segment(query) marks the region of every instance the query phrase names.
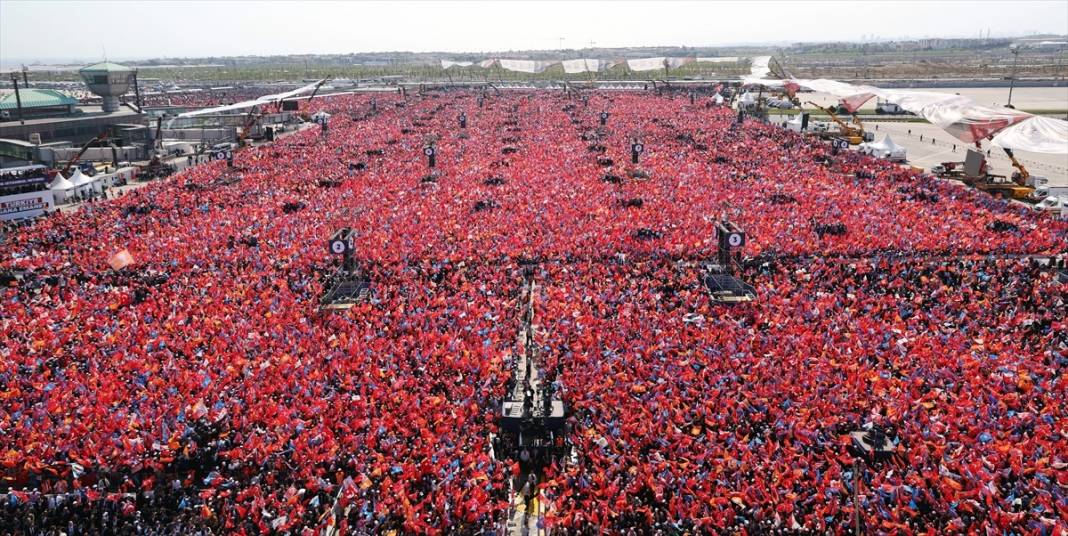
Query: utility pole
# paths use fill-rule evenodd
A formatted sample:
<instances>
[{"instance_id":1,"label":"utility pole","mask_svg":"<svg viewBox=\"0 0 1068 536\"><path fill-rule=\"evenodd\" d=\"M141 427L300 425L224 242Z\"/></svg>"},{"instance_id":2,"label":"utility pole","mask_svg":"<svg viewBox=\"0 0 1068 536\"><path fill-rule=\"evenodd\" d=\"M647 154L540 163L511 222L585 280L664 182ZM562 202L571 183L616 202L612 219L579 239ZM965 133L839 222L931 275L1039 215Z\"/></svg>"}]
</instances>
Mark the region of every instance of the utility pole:
<instances>
[{"instance_id":1,"label":"utility pole","mask_svg":"<svg viewBox=\"0 0 1068 536\"><path fill-rule=\"evenodd\" d=\"M142 106L141 95L139 89L138 76L138 72L136 69L133 74L133 78L135 93L135 102L137 109L138 113L142 113Z\"/></svg>"},{"instance_id":2,"label":"utility pole","mask_svg":"<svg viewBox=\"0 0 1068 536\"><path fill-rule=\"evenodd\" d=\"M1009 49L1014 57L1012 72L1010 78L1010 87L1008 97L1008 101L1006 105L1007 108L1014 109L1011 103L1012 95L1016 78L1017 68L1017 64L1019 53L1019 46L1015 44L1009 46Z\"/></svg>"},{"instance_id":3,"label":"utility pole","mask_svg":"<svg viewBox=\"0 0 1068 536\"><path fill-rule=\"evenodd\" d=\"M859 489L860 482L859 471L859 463L857 458L854 458L853 463L853 498L854 522L855 536L861 536L861 527Z\"/></svg>"},{"instance_id":4,"label":"utility pole","mask_svg":"<svg viewBox=\"0 0 1068 536\"><path fill-rule=\"evenodd\" d=\"M14 87L14 91L16 96L16 100L18 117L20 124L25 125L22 108L18 82L18 74L12 71L11 75L11 79Z\"/></svg>"}]
</instances>

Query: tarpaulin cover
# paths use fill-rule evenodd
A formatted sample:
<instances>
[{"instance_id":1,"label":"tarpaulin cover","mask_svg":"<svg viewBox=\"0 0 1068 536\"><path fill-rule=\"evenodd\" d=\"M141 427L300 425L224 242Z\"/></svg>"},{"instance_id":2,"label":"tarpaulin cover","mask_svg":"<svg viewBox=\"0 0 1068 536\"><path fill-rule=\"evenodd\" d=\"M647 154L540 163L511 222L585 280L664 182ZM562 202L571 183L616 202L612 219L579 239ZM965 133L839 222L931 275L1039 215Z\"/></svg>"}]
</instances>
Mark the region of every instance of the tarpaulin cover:
<instances>
[{"instance_id":1,"label":"tarpaulin cover","mask_svg":"<svg viewBox=\"0 0 1068 536\"><path fill-rule=\"evenodd\" d=\"M452 67L468 67L474 65L474 63L465 61L459 62L452 61L443 59L441 62L442 69L448 69Z\"/></svg>"},{"instance_id":2,"label":"tarpaulin cover","mask_svg":"<svg viewBox=\"0 0 1068 536\"><path fill-rule=\"evenodd\" d=\"M693 57L653 57L655 58L627 59L627 65L630 70L638 72L651 71L666 68L677 68L694 61Z\"/></svg>"},{"instance_id":3,"label":"tarpaulin cover","mask_svg":"<svg viewBox=\"0 0 1068 536\"><path fill-rule=\"evenodd\" d=\"M1068 154L1068 121L1041 116L1036 116L1030 119L1006 128L997 134L991 142L995 145L1040 153L1057 154Z\"/></svg>"},{"instance_id":4,"label":"tarpaulin cover","mask_svg":"<svg viewBox=\"0 0 1068 536\"><path fill-rule=\"evenodd\" d=\"M569 74L573 74L589 72L597 72L608 67L608 62L597 59L575 59L573 60L565 60L561 62L563 66L565 73Z\"/></svg>"},{"instance_id":5,"label":"tarpaulin cover","mask_svg":"<svg viewBox=\"0 0 1068 536\"><path fill-rule=\"evenodd\" d=\"M520 60L500 59L498 61L502 68L511 71L529 73L540 73L560 62L554 61Z\"/></svg>"},{"instance_id":6,"label":"tarpaulin cover","mask_svg":"<svg viewBox=\"0 0 1068 536\"><path fill-rule=\"evenodd\" d=\"M855 85L827 79L808 79L774 80L755 76L760 70L757 62L762 58L754 58L754 76L743 77L744 84L783 88L791 83L811 90L826 93L839 98L844 106L852 112L869 99L877 96L925 119L943 129L956 138L968 143L984 140L992 140L998 145L1026 151L1056 154L1068 154L1068 122L1059 119L1040 117L1013 109L982 106L963 96L948 93L883 89L867 85ZM1014 129L1003 137L997 135L1009 128ZM1042 120L1030 127L1024 126L1038 119Z\"/></svg>"}]
</instances>

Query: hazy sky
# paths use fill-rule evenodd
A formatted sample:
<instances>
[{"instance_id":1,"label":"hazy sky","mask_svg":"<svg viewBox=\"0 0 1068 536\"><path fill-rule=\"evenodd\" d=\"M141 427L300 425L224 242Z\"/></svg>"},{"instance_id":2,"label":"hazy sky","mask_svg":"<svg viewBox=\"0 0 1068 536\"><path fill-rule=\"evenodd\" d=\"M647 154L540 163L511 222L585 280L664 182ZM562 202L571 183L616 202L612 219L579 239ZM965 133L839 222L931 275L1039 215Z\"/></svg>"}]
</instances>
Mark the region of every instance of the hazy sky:
<instances>
[{"instance_id":1,"label":"hazy sky","mask_svg":"<svg viewBox=\"0 0 1068 536\"><path fill-rule=\"evenodd\" d=\"M976 36L989 28L992 36L1014 36L1034 32L1068 34L1068 0L1040 1L910 1L680 2L631 1L627 2L367 2L101 1L0 0L0 60L99 59L105 46L111 59L251 54L332 53L405 50L414 51L496 51L587 47L592 40L599 47L655 45L708 45L910 37L949 37Z\"/></svg>"}]
</instances>

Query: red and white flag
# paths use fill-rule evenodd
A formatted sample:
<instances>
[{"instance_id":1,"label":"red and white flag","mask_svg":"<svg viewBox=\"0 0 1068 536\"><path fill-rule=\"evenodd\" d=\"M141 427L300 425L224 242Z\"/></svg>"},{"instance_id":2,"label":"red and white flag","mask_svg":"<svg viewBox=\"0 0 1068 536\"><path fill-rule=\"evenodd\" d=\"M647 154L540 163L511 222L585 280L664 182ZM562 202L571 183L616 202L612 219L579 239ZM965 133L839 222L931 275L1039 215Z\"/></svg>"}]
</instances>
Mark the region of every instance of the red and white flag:
<instances>
[{"instance_id":1,"label":"red and white flag","mask_svg":"<svg viewBox=\"0 0 1068 536\"><path fill-rule=\"evenodd\" d=\"M134 264L134 259L127 249L123 249L115 254L108 259L108 263L113 270L119 270L127 266Z\"/></svg>"}]
</instances>

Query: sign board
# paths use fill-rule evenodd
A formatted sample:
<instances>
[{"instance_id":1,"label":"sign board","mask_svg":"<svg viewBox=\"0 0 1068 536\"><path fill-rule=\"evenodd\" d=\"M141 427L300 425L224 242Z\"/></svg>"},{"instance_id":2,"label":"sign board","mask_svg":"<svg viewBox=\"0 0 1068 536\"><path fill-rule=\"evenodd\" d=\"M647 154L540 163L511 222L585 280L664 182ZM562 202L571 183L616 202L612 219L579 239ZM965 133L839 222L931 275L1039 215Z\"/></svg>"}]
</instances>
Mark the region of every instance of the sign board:
<instances>
[{"instance_id":1,"label":"sign board","mask_svg":"<svg viewBox=\"0 0 1068 536\"><path fill-rule=\"evenodd\" d=\"M969 177L980 177L982 174L982 169L985 158L982 152L969 149L964 164L964 174Z\"/></svg>"},{"instance_id":2,"label":"sign board","mask_svg":"<svg viewBox=\"0 0 1068 536\"><path fill-rule=\"evenodd\" d=\"M35 217L52 210L54 206L54 199L52 191L43 191L11 195L0 197L0 220L15 220Z\"/></svg>"},{"instance_id":3,"label":"sign board","mask_svg":"<svg viewBox=\"0 0 1068 536\"><path fill-rule=\"evenodd\" d=\"M643 144L639 142L634 142L636 143L632 143L632 163L637 164L639 160L639 156L641 155L644 150Z\"/></svg>"},{"instance_id":4,"label":"sign board","mask_svg":"<svg viewBox=\"0 0 1068 536\"><path fill-rule=\"evenodd\" d=\"M33 185L47 185L51 180L46 176L23 177L12 174L9 175L0 175L0 188L12 188Z\"/></svg>"},{"instance_id":5,"label":"sign board","mask_svg":"<svg viewBox=\"0 0 1068 536\"><path fill-rule=\"evenodd\" d=\"M422 150L428 159L428 165L430 168L434 168L436 164L436 152L435 148L431 146L427 146Z\"/></svg>"},{"instance_id":6,"label":"sign board","mask_svg":"<svg viewBox=\"0 0 1068 536\"><path fill-rule=\"evenodd\" d=\"M329 241L329 248L331 253L338 255L349 253L355 249L354 238L354 234L350 228L342 228L335 232L331 237Z\"/></svg>"},{"instance_id":7,"label":"sign board","mask_svg":"<svg viewBox=\"0 0 1068 536\"><path fill-rule=\"evenodd\" d=\"M720 243L720 247L738 248L744 246L746 239L746 234L742 229L732 222L724 222L716 224L716 234Z\"/></svg>"}]
</instances>

